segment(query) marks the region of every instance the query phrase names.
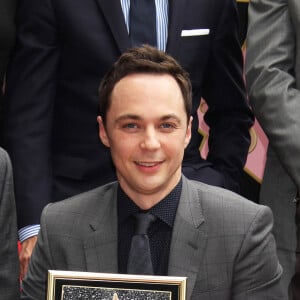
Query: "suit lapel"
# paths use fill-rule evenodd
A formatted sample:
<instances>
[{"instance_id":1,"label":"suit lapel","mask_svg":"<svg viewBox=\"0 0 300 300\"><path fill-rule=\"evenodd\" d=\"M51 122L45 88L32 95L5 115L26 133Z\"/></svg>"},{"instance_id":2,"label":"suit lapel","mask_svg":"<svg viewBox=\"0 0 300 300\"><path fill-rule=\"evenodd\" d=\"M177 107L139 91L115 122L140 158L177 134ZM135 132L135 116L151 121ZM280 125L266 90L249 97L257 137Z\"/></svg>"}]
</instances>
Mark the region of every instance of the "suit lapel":
<instances>
[{"instance_id":1,"label":"suit lapel","mask_svg":"<svg viewBox=\"0 0 300 300\"><path fill-rule=\"evenodd\" d=\"M187 299L190 299L198 273L202 264L203 256L206 247L207 237L204 224L204 218L202 214L201 201L199 194L187 180L183 175L183 180L182 193L175 220L171 243L169 262L168 275L173 276L185 276L188 278L187 283ZM90 222L91 232L86 238L84 242L84 250L86 259L87 271L92 272L118 273L118 255L117 251L118 247L117 228L117 185L113 185L115 186L99 198L99 205L97 217Z\"/></svg>"},{"instance_id":2,"label":"suit lapel","mask_svg":"<svg viewBox=\"0 0 300 300\"><path fill-rule=\"evenodd\" d=\"M183 185L181 197L175 220L170 252L168 275L177 276L184 276L188 277L187 282L187 299L190 299L195 283L198 274L201 266L207 240L207 235L205 231L204 221L198 193L188 184L186 179L183 176Z\"/></svg>"},{"instance_id":3,"label":"suit lapel","mask_svg":"<svg viewBox=\"0 0 300 300\"><path fill-rule=\"evenodd\" d=\"M125 52L131 46L123 14L121 5L119 0L96 0L97 3L101 11L109 26L116 43L121 53Z\"/></svg>"},{"instance_id":4,"label":"suit lapel","mask_svg":"<svg viewBox=\"0 0 300 300\"><path fill-rule=\"evenodd\" d=\"M187 0L170 0L169 3L169 22L168 39L167 43L166 52L170 54L175 57L178 57L177 51L179 50L179 41L181 37L181 31L183 27L184 17L183 11L184 12L185 11L185 7Z\"/></svg>"},{"instance_id":5,"label":"suit lapel","mask_svg":"<svg viewBox=\"0 0 300 300\"><path fill-rule=\"evenodd\" d=\"M84 241L84 248L87 267L87 271L90 272L118 273L118 255L117 251L118 247L117 228L117 196L116 187L112 192L100 199L101 205L99 212L94 220L90 222L91 232Z\"/></svg>"}]
</instances>

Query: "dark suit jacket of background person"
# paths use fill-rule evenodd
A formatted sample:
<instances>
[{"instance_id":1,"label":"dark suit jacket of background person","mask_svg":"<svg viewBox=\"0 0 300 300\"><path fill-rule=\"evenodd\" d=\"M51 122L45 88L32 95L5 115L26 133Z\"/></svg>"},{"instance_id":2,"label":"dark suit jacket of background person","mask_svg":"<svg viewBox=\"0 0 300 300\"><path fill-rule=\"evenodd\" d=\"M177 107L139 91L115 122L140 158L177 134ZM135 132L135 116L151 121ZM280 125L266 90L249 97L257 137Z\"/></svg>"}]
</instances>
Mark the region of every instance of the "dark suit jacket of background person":
<instances>
[{"instance_id":1,"label":"dark suit jacket of background person","mask_svg":"<svg viewBox=\"0 0 300 300\"><path fill-rule=\"evenodd\" d=\"M18 23L19 28L14 58L10 66L8 76L8 94L5 137L7 142L6 146L13 162L14 170L19 227L39 223L42 208L51 201L56 201L114 180L115 175L109 152L99 141L96 118L98 110L98 87L101 79L122 52L131 47L119 0L102 1L98 0L25 0L19 0ZM227 177L221 182L228 188L236 189L239 181L248 150L249 140L248 130L252 123L252 115L245 100L244 87L242 76L242 57L238 40L236 3L232 0L179 0L170 2L169 32L166 51L175 57L190 74L194 96L193 112L194 116L192 141L185 153L184 164L200 169L212 165ZM197 109L200 101L200 96L204 96L210 107L210 113L205 118L210 126L210 147L209 162L200 159L199 148L202 138L198 131ZM181 31L190 29L210 29L209 35L181 37ZM212 175L208 180L214 182L216 176Z\"/></svg>"},{"instance_id":2,"label":"dark suit jacket of background person","mask_svg":"<svg viewBox=\"0 0 300 300\"><path fill-rule=\"evenodd\" d=\"M16 211L13 187L12 168L8 154L0 147L0 299L13 300L19 299L19 292L20 288L19 283L19 266L17 241L18 243L17 234L17 228Z\"/></svg>"},{"instance_id":3,"label":"dark suit jacket of background person","mask_svg":"<svg viewBox=\"0 0 300 300\"><path fill-rule=\"evenodd\" d=\"M274 238L271 233L272 225L272 214L269 208L255 204L229 191L187 179L183 177L182 192L174 223L169 258L168 275L177 276L187 276L187 299L208 300L216 299L229 300L241 300L250 299L261 300L272 299L284 300L280 282L281 270L276 253ZM33 251L28 271L23 284L23 299L45 299L45 294L48 269L112 273L118 273L118 257L117 246L118 242L117 201L117 183L112 183L59 202L48 205L43 211L41 219L41 230L38 237L38 241Z\"/></svg>"},{"instance_id":4,"label":"dark suit jacket of background person","mask_svg":"<svg viewBox=\"0 0 300 300\"><path fill-rule=\"evenodd\" d=\"M15 39L15 18L16 0L1 0L0 5L0 146L2 143L2 131L3 123L2 125L3 115L3 100L4 102L2 90L5 73L7 64L9 59L10 51L12 50Z\"/></svg>"}]
</instances>

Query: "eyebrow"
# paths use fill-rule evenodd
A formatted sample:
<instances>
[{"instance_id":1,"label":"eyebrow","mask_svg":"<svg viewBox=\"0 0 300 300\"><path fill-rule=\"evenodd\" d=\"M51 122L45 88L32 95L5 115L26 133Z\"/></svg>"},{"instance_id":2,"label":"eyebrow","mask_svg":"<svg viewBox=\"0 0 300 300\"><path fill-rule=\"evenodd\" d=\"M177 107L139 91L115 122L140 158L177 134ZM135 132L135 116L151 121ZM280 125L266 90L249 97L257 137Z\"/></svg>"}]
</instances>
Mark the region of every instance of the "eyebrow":
<instances>
[{"instance_id":1,"label":"eyebrow","mask_svg":"<svg viewBox=\"0 0 300 300\"><path fill-rule=\"evenodd\" d=\"M144 120L140 116L132 114L126 114L118 117L115 121L115 123L121 122L121 121L129 119L136 120ZM172 119L176 119L174 120L181 124L181 120L177 115L173 114L163 115L159 120L162 121L166 121Z\"/></svg>"}]
</instances>

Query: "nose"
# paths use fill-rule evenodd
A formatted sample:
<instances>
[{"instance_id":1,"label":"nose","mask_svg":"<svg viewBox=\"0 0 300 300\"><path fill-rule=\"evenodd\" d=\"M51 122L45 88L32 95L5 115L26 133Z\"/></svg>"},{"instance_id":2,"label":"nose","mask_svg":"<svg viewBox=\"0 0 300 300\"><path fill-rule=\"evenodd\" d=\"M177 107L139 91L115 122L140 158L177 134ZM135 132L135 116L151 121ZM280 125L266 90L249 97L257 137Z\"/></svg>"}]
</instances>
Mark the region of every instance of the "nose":
<instances>
[{"instance_id":1,"label":"nose","mask_svg":"<svg viewBox=\"0 0 300 300\"><path fill-rule=\"evenodd\" d=\"M160 142L159 135L156 131L155 128L147 128L144 133L143 138L141 144L141 148L147 150L152 150L152 151L157 149L160 148Z\"/></svg>"}]
</instances>

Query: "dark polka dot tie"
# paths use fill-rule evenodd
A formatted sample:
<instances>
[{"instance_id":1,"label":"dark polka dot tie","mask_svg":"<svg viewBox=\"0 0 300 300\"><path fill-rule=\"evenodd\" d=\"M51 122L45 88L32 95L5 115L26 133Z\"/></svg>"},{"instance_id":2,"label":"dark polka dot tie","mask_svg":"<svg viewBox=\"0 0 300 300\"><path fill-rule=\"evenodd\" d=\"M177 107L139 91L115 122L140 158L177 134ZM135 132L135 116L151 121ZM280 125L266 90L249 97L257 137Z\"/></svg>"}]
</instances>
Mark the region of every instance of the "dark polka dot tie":
<instances>
[{"instance_id":1,"label":"dark polka dot tie","mask_svg":"<svg viewBox=\"0 0 300 300\"><path fill-rule=\"evenodd\" d=\"M151 223L155 221L156 217L150 213L138 213L134 215L136 220L135 233L132 238L130 250L128 258L127 273L130 274L135 274L152 275L154 274L153 270L149 240L147 233Z\"/></svg>"}]
</instances>

